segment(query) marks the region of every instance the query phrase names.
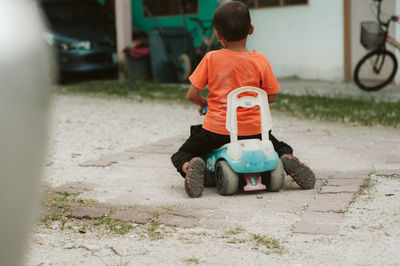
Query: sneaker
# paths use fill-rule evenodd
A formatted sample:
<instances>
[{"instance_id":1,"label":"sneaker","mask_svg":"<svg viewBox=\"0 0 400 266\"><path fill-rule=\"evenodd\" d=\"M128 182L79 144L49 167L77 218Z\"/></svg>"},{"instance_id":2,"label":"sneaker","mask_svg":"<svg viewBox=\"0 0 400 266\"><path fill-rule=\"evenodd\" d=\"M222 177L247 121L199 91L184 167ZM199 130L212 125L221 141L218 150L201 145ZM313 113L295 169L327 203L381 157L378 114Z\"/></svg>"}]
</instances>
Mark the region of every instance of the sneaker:
<instances>
[{"instance_id":1,"label":"sneaker","mask_svg":"<svg viewBox=\"0 0 400 266\"><path fill-rule=\"evenodd\" d=\"M315 175L309 167L299 161L300 160L291 154L285 154L281 156L281 159L285 172L293 178L293 179L301 188L306 189L313 189L315 185Z\"/></svg>"},{"instance_id":2,"label":"sneaker","mask_svg":"<svg viewBox=\"0 0 400 266\"><path fill-rule=\"evenodd\" d=\"M185 185L185 189L187 194L192 198L201 197L204 186L205 163L203 159L199 157L194 157L196 158L191 159L188 165L188 167L184 183Z\"/></svg>"}]
</instances>

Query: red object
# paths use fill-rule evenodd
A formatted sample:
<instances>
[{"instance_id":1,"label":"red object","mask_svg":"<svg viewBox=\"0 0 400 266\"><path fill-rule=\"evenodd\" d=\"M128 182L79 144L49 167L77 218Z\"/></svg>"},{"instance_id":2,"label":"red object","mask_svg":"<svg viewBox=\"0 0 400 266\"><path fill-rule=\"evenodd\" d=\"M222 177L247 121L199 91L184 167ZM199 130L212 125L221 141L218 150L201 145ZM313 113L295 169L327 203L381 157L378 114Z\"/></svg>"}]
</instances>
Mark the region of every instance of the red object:
<instances>
[{"instance_id":1,"label":"red object","mask_svg":"<svg viewBox=\"0 0 400 266\"><path fill-rule=\"evenodd\" d=\"M128 48L130 56L135 59L144 57L149 55L150 51L149 47L131 47L133 48Z\"/></svg>"},{"instance_id":2,"label":"red object","mask_svg":"<svg viewBox=\"0 0 400 266\"><path fill-rule=\"evenodd\" d=\"M255 174L244 174L244 177L246 181L246 186L243 187L244 191L253 191L262 190L266 190L266 186L265 185L261 183L261 177L259 173ZM250 180L251 179L253 180Z\"/></svg>"}]
</instances>

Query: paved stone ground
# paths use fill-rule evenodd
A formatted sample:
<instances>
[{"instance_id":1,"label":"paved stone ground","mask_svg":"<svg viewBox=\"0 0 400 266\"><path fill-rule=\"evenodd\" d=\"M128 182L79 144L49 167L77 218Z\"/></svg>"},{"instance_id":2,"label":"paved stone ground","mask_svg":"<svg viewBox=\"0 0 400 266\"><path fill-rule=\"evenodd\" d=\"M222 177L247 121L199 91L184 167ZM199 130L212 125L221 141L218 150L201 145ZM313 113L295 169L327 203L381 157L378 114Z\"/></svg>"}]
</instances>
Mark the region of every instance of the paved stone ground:
<instances>
[{"instance_id":1,"label":"paved stone ground","mask_svg":"<svg viewBox=\"0 0 400 266\"><path fill-rule=\"evenodd\" d=\"M205 228L216 229L240 226L252 229L267 228L267 232L277 232L301 234L337 234L343 215L370 174L374 172L385 174L400 173L400 157L397 153L399 138L394 138L396 129L375 127L373 135L368 132L368 127L361 127L331 123L323 123L310 120L305 123L286 122L281 125L279 119L274 121L280 126L273 132L280 139L292 145L296 155L313 169L317 176L316 188L312 190L302 190L287 176L285 188L279 193L239 193L231 197L223 197L217 194L216 188L206 188L201 199L189 199L183 188L183 181L171 164L170 157L187 137L182 135L108 155L89 161L83 161L78 166L102 175L102 182L94 184L89 182L70 183L51 189L55 191L64 191L79 197L95 199L100 202L90 207L77 205L64 215L79 218L96 218L106 214L120 220L144 223L156 220L160 223L180 227L188 227L201 226ZM352 83L334 83L287 79L279 81L283 92L297 94L319 94L348 97L372 97L382 100L400 99L400 89L396 87L389 87L377 92L369 93L360 90ZM54 210L49 208L43 213L50 213ZM115 213L110 213L110 207L114 209Z\"/></svg>"},{"instance_id":2,"label":"paved stone ground","mask_svg":"<svg viewBox=\"0 0 400 266\"><path fill-rule=\"evenodd\" d=\"M400 157L389 156L395 153L383 149L375 150L373 156L369 152L378 140L367 136L360 137L370 140L369 144L363 138L364 148L349 140L340 140L340 134L333 136L328 129L325 135L311 129L286 133L286 139L295 134L306 137L308 144L312 138L315 143L308 159L319 167L313 167L318 177L315 190L301 190L289 177L285 180L286 187L279 193L243 193L230 197L223 197L218 195L215 188L206 188L203 197L199 199L187 199L182 185L183 180L178 177L170 162L170 155L185 141L185 136L178 136L138 147L90 161L80 163L80 167L102 167L106 171L114 173L114 187L119 186L116 196L107 202L99 203L89 207L73 206L72 210L64 215L79 218L95 218L108 215L117 220L132 221L140 224L156 221L161 224L179 227L192 227L199 226L210 229L221 229L240 225L249 227L268 224L269 230L285 230L297 234L318 234L333 235L338 233L344 213L352 202L356 194L363 186L371 171L377 171L367 167L369 161L384 163L376 165L381 173L386 166L386 172L396 172L387 167L392 164L400 165ZM95 198L101 191L100 187L82 188L82 183L71 183L54 189L55 191ZM342 154L343 162L339 162L342 166L343 171L337 171L337 160L328 161L333 154ZM381 148L388 148L396 144L394 140L379 143ZM172 184L158 180L162 179L162 174L171 176ZM265 219L273 216L274 220L269 223ZM158 179L146 178L146 176L156 176ZM153 193L158 194L157 199L152 198ZM216 205L214 200L219 197L219 204ZM114 210L113 214L109 212L111 206ZM52 213L51 208L44 212ZM124 187L131 187L127 192ZM179 195L178 199L173 194Z\"/></svg>"},{"instance_id":3,"label":"paved stone ground","mask_svg":"<svg viewBox=\"0 0 400 266\"><path fill-rule=\"evenodd\" d=\"M293 146L296 156L312 168L317 175L317 187L312 190L301 190L288 176L285 182L285 188L276 193L259 192L251 193L240 192L234 196L224 197L219 195L214 187L206 187L202 198L194 199L188 198L183 187L183 180L170 163L170 157L185 139L189 123L197 120L195 107L181 108L171 105L111 99L94 99L86 97L61 96L54 121L56 127L50 155L47 162L47 183L53 187L48 190L48 197L70 195L70 207L61 215L83 219L91 219L106 216L119 220L149 225L137 226L127 234L121 237L98 230L87 230L85 234L68 222L72 229L60 230L61 221L57 220L49 227L39 227L33 238L30 260L34 266L46 261L62 264L79 257L89 265L100 264L105 259L119 259L120 249L130 249L128 259L143 261L143 265L165 262L181 262L191 254L195 257L206 256L208 264L242 265L251 256L256 261L281 266L283 260L288 264L313 264L341 261L345 264L379 264L382 253L388 263L397 261L396 244L398 239L397 226L398 205L394 204L397 195L398 187L391 184L386 184L377 203L366 208L364 200L369 202L369 192L357 194L368 179L370 172L379 175L400 174L399 129L378 126L368 127L346 124L297 119L274 113L274 135ZM255 253L249 243L233 245L225 243L226 232L237 228L244 229L240 237L248 238L253 235L268 236L280 242L286 251L283 255L268 255ZM141 238L142 231L151 226L157 221L167 237L159 241ZM193 235L205 231L209 236L195 237L201 242L187 246L180 236L188 237L193 244ZM51 205L42 210L44 214L51 214L62 209ZM183 249L188 251L174 259L174 254ZM371 250L376 251L372 256L365 256ZM281 82L282 90L287 88L285 84ZM150 127L141 132L140 127ZM187 111L185 118L180 114Z\"/></svg>"}]
</instances>

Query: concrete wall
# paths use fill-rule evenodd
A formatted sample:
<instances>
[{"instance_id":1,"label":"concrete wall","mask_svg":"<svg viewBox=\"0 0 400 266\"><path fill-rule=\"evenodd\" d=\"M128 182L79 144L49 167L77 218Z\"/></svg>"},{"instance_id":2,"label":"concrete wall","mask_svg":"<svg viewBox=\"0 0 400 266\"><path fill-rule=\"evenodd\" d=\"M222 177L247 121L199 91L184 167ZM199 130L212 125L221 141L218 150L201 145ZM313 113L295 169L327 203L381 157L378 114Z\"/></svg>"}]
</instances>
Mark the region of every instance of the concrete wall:
<instances>
[{"instance_id":1,"label":"concrete wall","mask_svg":"<svg viewBox=\"0 0 400 266\"><path fill-rule=\"evenodd\" d=\"M256 50L264 54L270 60L274 72L277 77L284 77L297 76L304 79L335 80L343 80L343 67L344 63L343 56L344 51L343 46L343 0L309 0L309 4L304 6L273 8L251 9L252 22L255 27L254 35L249 37L248 42L248 48Z\"/></svg>"}]
</instances>

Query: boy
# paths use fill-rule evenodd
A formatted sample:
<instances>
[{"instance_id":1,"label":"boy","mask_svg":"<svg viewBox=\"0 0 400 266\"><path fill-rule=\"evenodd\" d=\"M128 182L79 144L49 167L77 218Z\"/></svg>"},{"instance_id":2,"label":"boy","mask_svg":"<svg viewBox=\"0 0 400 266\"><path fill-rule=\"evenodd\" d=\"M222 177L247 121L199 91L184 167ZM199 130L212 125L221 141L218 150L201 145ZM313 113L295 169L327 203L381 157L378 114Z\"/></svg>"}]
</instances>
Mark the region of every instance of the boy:
<instances>
[{"instance_id":1,"label":"boy","mask_svg":"<svg viewBox=\"0 0 400 266\"><path fill-rule=\"evenodd\" d=\"M185 179L185 190L190 197L201 197L204 185L205 163L201 157L225 144L230 142L229 132L225 129L226 115L227 95L234 89L245 86L259 87L267 92L269 104L276 100L276 94L280 89L271 69L269 62L264 56L256 51L249 51L246 47L247 36L253 33L254 28L251 22L249 11L246 5L238 1L232 1L224 4L216 9L213 20L217 38L224 48L220 50L210 52L205 56L189 79L192 84L187 94L187 98L198 106L200 115L203 107L208 106L208 110L206 114L202 125L191 127L191 134L189 138L171 158L173 164ZM303 189L313 188L315 183L315 176L311 170L292 155L293 151L291 147L285 143L277 140L270 132L269 136L275 149L282 161L286 173L290 175ZM238 130L239 139L254 138L261 138L261 126L257 107L244 109L240 107L237 112ZM209 95L207 100L199 94L207 84L209 89Z\"/></svg>"}]
</instances>

